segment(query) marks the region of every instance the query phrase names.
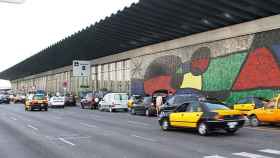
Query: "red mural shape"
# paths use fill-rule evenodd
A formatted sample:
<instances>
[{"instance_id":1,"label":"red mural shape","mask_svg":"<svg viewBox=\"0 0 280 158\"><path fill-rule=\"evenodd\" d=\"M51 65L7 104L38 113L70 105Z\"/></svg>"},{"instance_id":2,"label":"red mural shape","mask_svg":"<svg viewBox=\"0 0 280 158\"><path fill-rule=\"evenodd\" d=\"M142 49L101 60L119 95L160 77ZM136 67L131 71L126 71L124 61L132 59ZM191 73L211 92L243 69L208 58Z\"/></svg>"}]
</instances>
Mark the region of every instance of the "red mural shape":
<instances>
[{"instance_id":1,"label":"red mural shape","mask_svg":"<svg viewBox=\"0 0 280 158\"><path fill-rule=\"evenodd\" d=\"M155 77L151 79L144 81L144 85L145 93L151 95L153 95L154 92L161 90L168 90L166 91L174 93L177 91L170 86L171 84L171 80L172 80L171 76L167 75L164 76L161 76Z\"/></svg>"},{"instance_id":2,"label":"red mural shape","mask_svg":"<svg viewBox=\"0 0 280 158\"><path fill-rule=\"evenodd\" d=\"M257 49L249 54L248 57L243 66L238 77L237 78L235 83L233 87L233 90L244 90L260 88L279 88L280 86L280 70L277 62L270 50L266 48L257 48Z\"/></svg>"},{"instance_id":3,"label":"red mural shape","mask_svg":"<svg viewBox=\"0 0 280 158\"><path fill-rule=\"evenodd\" d=\"M205 72L208 67L209 63L209 59L207 58L203 58L199 59L196 59L192 61L191 66L192 69L198 69L202 72Z\"/></svg>"}]
</instances>

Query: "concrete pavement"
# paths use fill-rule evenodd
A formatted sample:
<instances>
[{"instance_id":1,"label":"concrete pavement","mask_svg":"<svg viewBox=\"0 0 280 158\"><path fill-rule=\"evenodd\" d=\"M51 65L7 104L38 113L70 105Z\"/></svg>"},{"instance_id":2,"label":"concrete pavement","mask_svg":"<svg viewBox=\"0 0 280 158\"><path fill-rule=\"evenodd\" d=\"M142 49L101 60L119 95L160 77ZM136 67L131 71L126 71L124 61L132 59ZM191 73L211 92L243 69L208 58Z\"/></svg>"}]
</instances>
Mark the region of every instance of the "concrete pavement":
<instances>
[{"instance_id":1,"label":"concrete pavement","mask_svg":"<svg viewBox=\"0 0 280 158\"><path fill-rule=\"evenodd\" d=\"M191 130L177 130L165 132L160 130L158 125L157 118L150 118L142 116L135 116L125 113L111 113L87 110L82 110L77 107L68 107L64 109L51 109L47 112L41 112L37 111L29 112L24 111L23 105L17 104L6 105L2 104L0 107L0 157L7 158L108 158L147 158L171 158L236 158L276 158L280 157L280 128L261 127L256 129L248 127L241 129L236 135L228 135L222 132L212 134L211 136L205 137L200 136Z\"/></svg>"}]
</instances>

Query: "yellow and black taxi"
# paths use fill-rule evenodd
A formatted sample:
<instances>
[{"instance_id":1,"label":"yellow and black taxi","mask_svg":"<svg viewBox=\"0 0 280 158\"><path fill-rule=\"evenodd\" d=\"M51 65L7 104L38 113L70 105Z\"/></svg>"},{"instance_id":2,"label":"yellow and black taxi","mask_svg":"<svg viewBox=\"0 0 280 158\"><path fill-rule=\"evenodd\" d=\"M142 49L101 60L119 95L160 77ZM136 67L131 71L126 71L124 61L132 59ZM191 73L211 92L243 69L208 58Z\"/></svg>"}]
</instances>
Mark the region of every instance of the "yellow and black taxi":
<instances>
[{"instance_id":1,"label":"yellow and black taxi","mask_svg":"<svg viewBox=\"0 0 280 158\"><path fill-rule=\"evenodd\" d=\"M197 129L198 133L201 135L206 135L210 133L215 130L224 130L227 132L232 134L236 132L239 128L243 127L245 121L245 117L237 110L232 110L227 107L222 103L217 102L213 101L201 101L192 101L186 102L177 107L173 112L169 113L161 114L159 119L159 123L162 130L168 130L172 128L193 128Z\"/></svg>"},{"instance_id":2,"label":"yellow and black taxi","mask_svg":"<svg viewBox=\"0 0 280 158\"><path fill-rule=\"evenodd\" d=\"M42 110L48 111L48 101L46 96L42 94L36 94L34 95L29 95L25 103L25 110L28 111L32 111L36 109L41 111Z\"/></svg>"},{"instance_id":3,"label":"yellow and black taxi","mask_svg":"<svg viewBox=\"0 0 280 158\"><path fill-rule=\"evenodd\" d=\"M247 115L249 111L260 108L264 107L264 106L268 101L269 103L269 100L261 97L247 96L249 97L246 97L238 101L233 105L233 109L235 110L239 110L242 114Z\"/></svg>"}]
</instances>

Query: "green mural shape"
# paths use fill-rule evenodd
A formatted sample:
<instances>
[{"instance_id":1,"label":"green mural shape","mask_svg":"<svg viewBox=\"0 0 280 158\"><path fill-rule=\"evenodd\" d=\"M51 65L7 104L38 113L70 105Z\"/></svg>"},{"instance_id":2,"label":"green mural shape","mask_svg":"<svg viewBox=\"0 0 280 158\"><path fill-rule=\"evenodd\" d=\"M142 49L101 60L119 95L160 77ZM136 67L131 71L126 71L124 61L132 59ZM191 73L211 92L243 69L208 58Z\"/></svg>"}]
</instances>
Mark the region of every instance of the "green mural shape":
<instances>
[{"instance_id":1,"label":"green mural shape","mask_svg":"<svg viewBox=\"0 0 280 158\"><path fill-rule=\"evenodd\" d=\"M231 55L220 57L215 58L211 60L210 64L207 70L203 75L203 91L217 91L230 90L235 80L246 57L247 53L244 51L242 52L237 52Z\"/></svg>"},{"instance_id":2,"label":"green mural shape","mask_svg":"<svg viewBox=\"0 0 280 158\"><path fill-rule=\"evenodd\" d=\"M231 105L235 103L239 100L248 96L262 97L265 98L269 99L274 97L278 95L280 92L280 90L264 89L261 89L257 90L246 91L236 92L231 92L231 93L230 97L225 101L230 105Z\"/></svg>"}]
</instances>

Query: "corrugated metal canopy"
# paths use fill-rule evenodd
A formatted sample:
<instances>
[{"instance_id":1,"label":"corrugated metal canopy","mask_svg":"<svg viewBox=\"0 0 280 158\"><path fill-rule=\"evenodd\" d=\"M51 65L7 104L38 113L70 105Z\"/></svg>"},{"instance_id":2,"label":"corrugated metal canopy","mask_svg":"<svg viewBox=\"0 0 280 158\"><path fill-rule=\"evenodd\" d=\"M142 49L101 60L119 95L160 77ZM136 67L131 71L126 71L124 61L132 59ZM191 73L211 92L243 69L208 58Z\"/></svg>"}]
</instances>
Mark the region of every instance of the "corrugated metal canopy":
<instances>
[{"instance_id":1,"label":"corrugated metal canopy","mask_svg":"<svg viewBox=\"0 0 280 158\"><path fill-rule=\"evenodd\" d=\"M118 12L83 30L43 50L37 54L14 66L0 73L0 78L5 79L12 80L36 74L65 66L71 65L73 60L90 60L102 57L153 44L173 39L232 25L278 14L280 13L280 1L276 0L187 0L141 0L136 4L132 4L130 7Z\"/></svg>"}]
</instances>

